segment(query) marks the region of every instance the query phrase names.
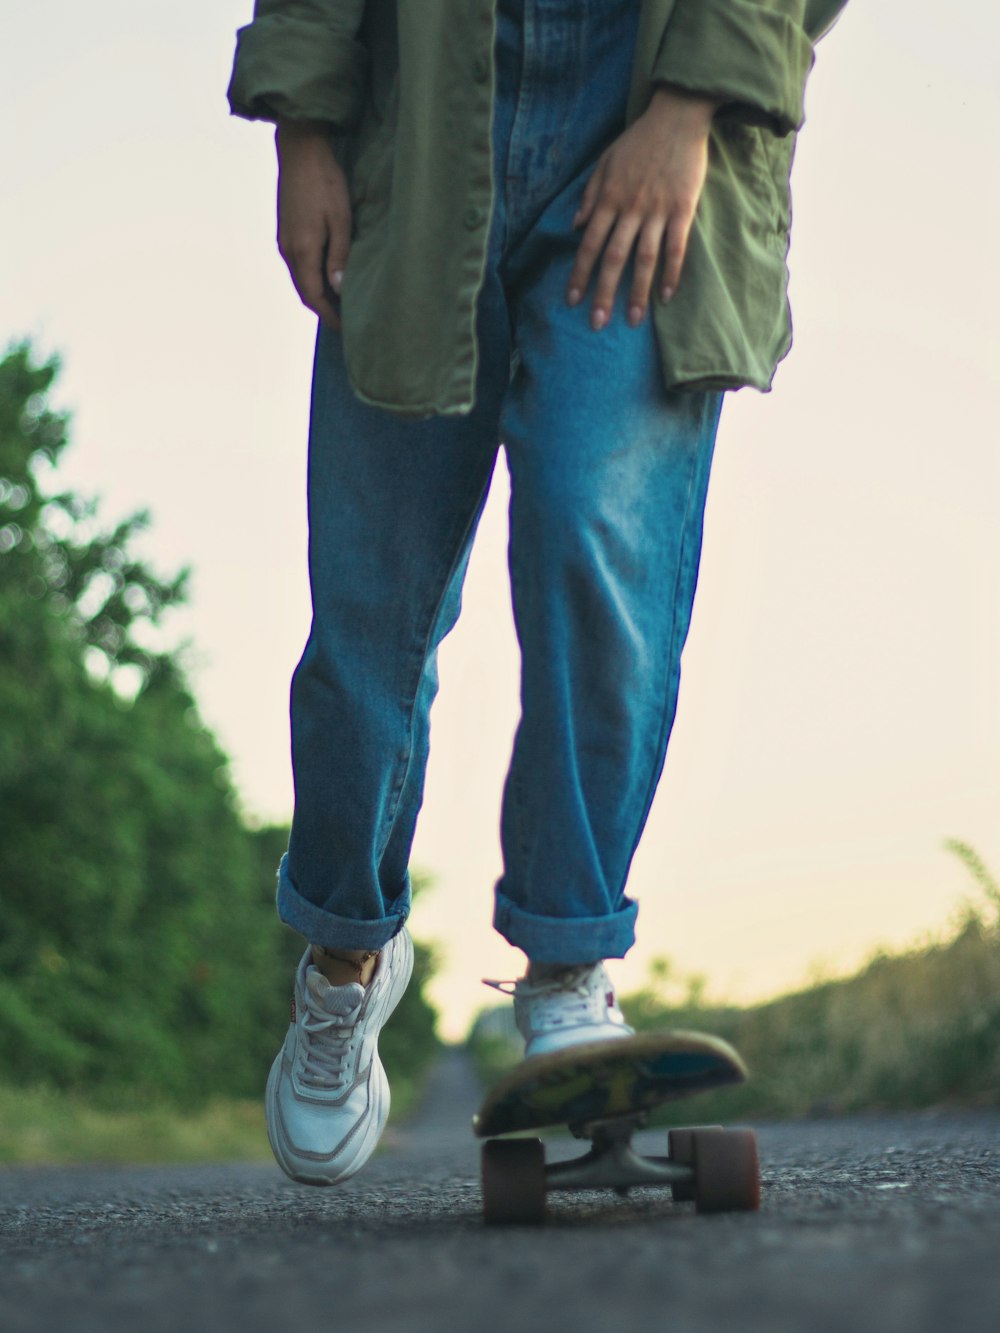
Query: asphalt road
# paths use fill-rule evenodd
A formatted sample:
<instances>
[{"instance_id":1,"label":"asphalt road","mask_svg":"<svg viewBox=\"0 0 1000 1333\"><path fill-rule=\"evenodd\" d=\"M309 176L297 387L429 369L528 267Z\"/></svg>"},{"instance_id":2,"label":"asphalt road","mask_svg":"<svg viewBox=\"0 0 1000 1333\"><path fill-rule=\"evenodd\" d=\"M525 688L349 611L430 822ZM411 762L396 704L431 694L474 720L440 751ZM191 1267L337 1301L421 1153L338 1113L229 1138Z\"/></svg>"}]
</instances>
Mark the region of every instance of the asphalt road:
<instances>
[{"instance_id":1,"label":"asphalt road","mask_svg":"<svg viewBox=\"0 0 1000 1333\"><path fill-rule=\"evenodd\" d=\"M421 1114L353 1181L328 1191L296 1186L271 1167L0 1170L0 1333L79 1333L301 1330L424 1333L533 1330L772 1333L1000 1333L1000 1112L890 1115L760 1127L764 1201L758 1214L700 1217L659 1191L638 1191L623 1201L610 1194L556 1195L545 1228L486 1229L480 1222L477 1147L467 1127L479 1092L461 1055L444 1062Z\"/></svg>"}]
</instances>

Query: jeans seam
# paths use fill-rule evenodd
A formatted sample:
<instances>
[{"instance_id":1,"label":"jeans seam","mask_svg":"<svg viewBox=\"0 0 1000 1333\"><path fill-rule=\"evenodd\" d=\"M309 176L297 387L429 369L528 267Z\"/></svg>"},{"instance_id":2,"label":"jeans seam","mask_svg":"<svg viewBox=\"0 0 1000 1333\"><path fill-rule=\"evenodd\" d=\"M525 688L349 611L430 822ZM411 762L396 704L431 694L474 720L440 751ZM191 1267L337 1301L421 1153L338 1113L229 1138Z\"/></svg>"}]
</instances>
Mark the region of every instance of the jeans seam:
<instances>
[{"instance_id":1,"label":"jeans seam","mask_svg":"<svg viewBox=\"0 0 1000 1333\"><path fill-rule=\"evenodd\" d=\"M525 813L527 808L521 787L518 771L512 771L509 779L510 793L516 813L517 851L523 873L528 860L528 844Z\"/></svg>"},{"instance_id":2,"label":"jeans seam","mask_svg":"<svg viewBox=\"0 0 1000 1333\"><path fill-rule=\"evenodd\" d=\"M423 639L413 688L407 692L409 714L406 732L406 748L398 763L398 776L390 795L387 811L375 850L377 863L381 863L392 834L402 794L411 769L413 754L413 739L417 698L421 681L428 659L428 648L438 621L445 596L466 546L466 539L478 520L492 477L492 469L481 488L477 502L456 535L458 539L444 579L440 584Z\"/></svg>"},{"instance_id":3,"label":"jeans seam","mask_svg":"<svg viewBox=\"0 0 1000 1333\"><path fill-rule=\"evenodd\" d=\"M673 618L667 656L667 673L663 691L663 706L653 762L653 767L642 807L642 812L626 863L625 875L618 889L618 899L623 895L630 867L643 833L662 769L658 762L658 757L665 749L665 734L668 728L671 711L670 680L676 657L675 650L678 628L678 595L685 565L685 558L690 547L692 506L702 453L707 448L705 435L702 431L699 449L693 452L691 469L689 476L682 535L675 579L673 601ZM711 443L714 448L714 434Z\"/></svg>"},{"instance_id":4,"label":"jeans seam","mask_svg":"<svg viewBox=\"0 0 1000 1333\"><path fill-rule=\"evenodd\" d=\"M516 593L516 584L526 576L515 570L515 553L513 535L514 492L518 484L508 457L508 469L510 481L510 494L508 508L508 569L516 638L518 642L520 683L520 714L523 719L524 707L523 699L524 681L524 651L521 645L521 634L517 609L525 601ZM528 861L527 807L520 780L520 770L513 763L520 727L520 718L511 752L511 760L507 783L516 817L516 849L524 872Z\"/></svg>"}]
</instances>

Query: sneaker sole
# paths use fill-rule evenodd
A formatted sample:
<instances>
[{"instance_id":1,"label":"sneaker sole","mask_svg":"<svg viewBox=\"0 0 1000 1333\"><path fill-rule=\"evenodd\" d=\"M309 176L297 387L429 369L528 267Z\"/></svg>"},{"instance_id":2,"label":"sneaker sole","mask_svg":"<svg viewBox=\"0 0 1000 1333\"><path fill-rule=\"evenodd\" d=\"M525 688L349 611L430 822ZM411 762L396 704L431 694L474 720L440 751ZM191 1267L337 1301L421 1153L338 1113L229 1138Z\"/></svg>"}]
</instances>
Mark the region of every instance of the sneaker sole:
<instances>
[{"instance_id":1,"label":"sneaker sole","mask_svg":"<svg viewBox=\"0 0 1000 1333\"><path fill-rule=\"evenodd\" d=\"M635 1036L633 1028L609 1024L597 1026L590 1025L554 1034L544 1034L527 1042L525 1050L525 1060L535 1059L565 1051L581 1046L598 1045Z\"/></svg>"}]
</instances>

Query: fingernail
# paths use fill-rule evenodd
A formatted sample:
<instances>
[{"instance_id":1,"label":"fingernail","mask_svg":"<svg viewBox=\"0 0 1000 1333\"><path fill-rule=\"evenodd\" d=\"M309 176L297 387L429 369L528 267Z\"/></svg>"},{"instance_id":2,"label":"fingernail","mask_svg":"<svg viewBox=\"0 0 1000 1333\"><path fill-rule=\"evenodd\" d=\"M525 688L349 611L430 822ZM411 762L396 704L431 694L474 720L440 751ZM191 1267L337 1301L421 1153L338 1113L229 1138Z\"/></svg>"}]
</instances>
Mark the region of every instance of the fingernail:
<instances>
[{"instance_id":1,"label":"fingernail","mask_svg":"<svg viewBox=\"0 0 1000 1333\"><path fill-rule=\"evenodd\" d=\"M607 314L604 310L599 308L594 311L591 318L591 326L594 331L599 331L604 327L607 321Z\"/></svg>"},{"instance_id":2,"label":"fingernail","mask_svg":"<svg viewBox=\"0 0 1000 1333\"><path fill-rule=\"evenodd\" d=\"M344 274L343 275L343 270L335 270L331 277L331 285L334 291L339 294L340 293Z\"/></svg>"},{"instance_id":3,"label":"fingernail","mask_svg":"<svg viewBox=\"0 0 1000 1333\"><path fill-rule=\"evenodd\" d=\"M661 290L661 298L663 302L669 302L672 298L674 294L674 289L668 286L664 286Z\"/></svg>"},{"instance_id":4,"label":"fingernail","mask_svg":"<svg viewBox=\"0 0 1000 1333\"><path fill-rule=\"evenodd\" d=\"M582 294L578 288L571 288L567 295L567 301L570 306L574 306L579 303Z\"/></svg>"},{"instance_id":5,"label":"fingernail","mask_svg":"<svg viewBox=\"0 0 1000 1333\"><path fill-rule=\"evenodd\" d=\"M633 327L637 326L642 322L644 314L644 310L642 306L634 305L629 308L628 318L630 323Z\"/></svg>"}]
</instances>

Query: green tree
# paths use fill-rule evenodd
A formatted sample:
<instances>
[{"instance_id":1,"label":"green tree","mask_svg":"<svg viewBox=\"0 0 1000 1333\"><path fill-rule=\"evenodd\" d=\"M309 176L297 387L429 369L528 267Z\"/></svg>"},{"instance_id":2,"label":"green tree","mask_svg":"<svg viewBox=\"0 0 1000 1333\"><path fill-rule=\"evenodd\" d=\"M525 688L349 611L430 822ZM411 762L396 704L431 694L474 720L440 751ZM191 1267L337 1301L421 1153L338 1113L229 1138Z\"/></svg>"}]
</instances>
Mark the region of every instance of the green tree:
<instances>
[{"instance_id":1,"label":"green tree","mask_svg":"<svg viewBox=\"0 0 1000 1333\"><path fill-rule=\"evenodd\" d=\"M254 1094L260 1090L286 1018L290 971L303 942L274 926L274 868L286 834L281 829L247 830L240 817L225 757L200 719L176 654L149 651L150 631L185 595L185 574L164 579L133 553L134 539L149 520L141 513L105 529L95 501L46 491L68 441L68 417L52 410L47 399L58 372L58 361L35 362L28 344L17 344L0 362L0 1016L0 1071L7 1080L77 1086L116 1095L126 1086L186 1100L210 1093ZM415 1041L398 1058L423 1061L433 1043L433 1014L417 987L400 1012Z\"/></svg>"},{"instance_id":2,"label":"green tree","mask_svg":"<svg viewBox=\"0 0 1000 1333\"><path fill-rule=\"evenodd\" d=\"M90 1086L144 1084L184 1097L207 1085L242 1091L258 1079L265 1056L258 1005L229 1001L227 991L243 972L265 971L269 958L252 848L238 817L224 757L200 721L176 659L142 647L142 632L184 597L185 576L162 580L129 549L148 518L139 513L106 530L99 524L97 503L69 493L48 495L44 488L67 444L68 418L49 409L47 396L59 369L56 360L36 365L26 344L15 346L0 364L0 772L0 1050L7 1077Z\"/></svg>"}]
</instances>

